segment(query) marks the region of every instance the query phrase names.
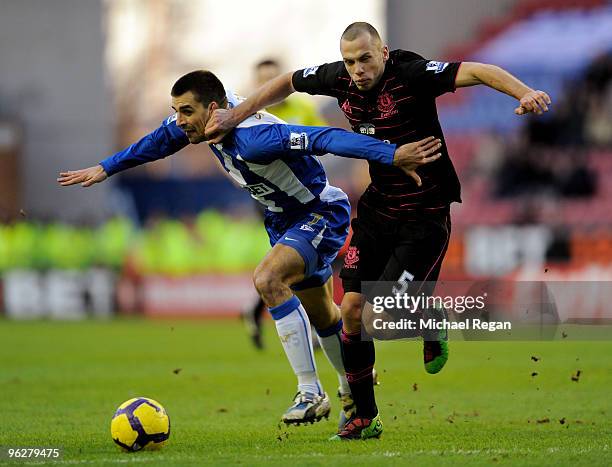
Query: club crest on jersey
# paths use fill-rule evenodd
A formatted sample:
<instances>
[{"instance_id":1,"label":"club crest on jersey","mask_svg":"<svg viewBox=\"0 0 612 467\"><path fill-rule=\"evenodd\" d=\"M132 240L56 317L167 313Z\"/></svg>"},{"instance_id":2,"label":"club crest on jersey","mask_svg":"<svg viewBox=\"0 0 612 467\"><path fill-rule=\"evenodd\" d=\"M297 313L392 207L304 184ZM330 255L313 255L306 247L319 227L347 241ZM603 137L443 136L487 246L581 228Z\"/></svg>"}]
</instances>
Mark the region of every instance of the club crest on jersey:
<instances>
[{"instance_id":1,"label":"club crest on jersey","mask_svg":"<svg viewBox=\"0 0 612 467\"><path fill-rule=\"evenodd\" d=\"M341 110L346 114L352 114L352 108L350 104L348 99L347 98L341 106Z\"/></svg>"},{"instance_id":2,"label":"club crest on jersey","mask_svg":"<svg viewBox=\"0 0 612 467\"><path fill-rule=\"evenodd\" d=\"M348 250L345 256L344 263L344 268L355 269L358 268L356 264L359 260L359 251L357 247L353 246L349 246Z\"/></svg>"},{"instance_id":3,"label":"club crest on jersey","mask_svg":"<svg viewBox=\"0 0 612 467\"><path fill-rule=\"evenodd\" d=\"M396 104L392 97L389 93L386 92L379 95L377 99L377 107L381 114L381 118L385 118L394 115L398 113L398 110L396 108Z\"/></svg>"},{"instance_id":4,"label":"club crest on jersey","mask_svg":"<svg viewBox=\"0 0 612 467\"><path fill-rule=\"evenodd\" d=\"M435 74L442 72L448 66L448 62L429 61L426 65L426 70L429 71L434 71L434 75Z\"/></svg>"},{"instance_id":5,"label":"club crest on jersey","mask_svg":"<svg viewBox=\"0 0 612 467\"><path fill-rule=\"evenodd\" d=\"M300 230L314 232L314 229L308 225L306 224L304 224L300 226Z\"/></svg>"},{"instance_id":6,"label":"club crest on jersey","mask_svg":"<svg viewBox=\"0 0 612 467\"><path fill-rule=\"evenodd\" d=\"M166 125L170 125L172 122L177 120L177 115L176 113L172 115L166 120Z\"/></svg>"},{"instance_id":7,"label":"club crest on jersey","mask_svg":"<svg viewBox=\"0 0 612 467\"><path fill-rule=\"evenodd\" d=\"M290 135L290 149L301 150L306 150L308 146L308 137L306 133L295 133L291 132Z\"/></svg>"},{"instance_id":8,"label":"club crest on jersey","mask_svg":"<svg viewBox=\"0 0 612 467\"><path fill-rule=\"evenodd\" d=\"M303 72L303 78L305 78L311 75L312 75L316 74L317 70L318 70L319 66L313 66L311 67L305 68Z\"/></svg>"}]
</instances>

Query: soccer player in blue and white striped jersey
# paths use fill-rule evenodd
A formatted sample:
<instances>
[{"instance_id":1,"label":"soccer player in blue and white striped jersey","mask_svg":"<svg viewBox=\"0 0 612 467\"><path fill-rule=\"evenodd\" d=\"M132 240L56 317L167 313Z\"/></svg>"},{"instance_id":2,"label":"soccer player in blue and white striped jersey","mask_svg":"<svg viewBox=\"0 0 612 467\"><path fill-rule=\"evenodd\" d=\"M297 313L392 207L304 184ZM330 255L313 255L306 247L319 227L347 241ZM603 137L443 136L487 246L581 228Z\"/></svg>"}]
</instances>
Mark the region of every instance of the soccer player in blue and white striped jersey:
<instances>
[{"instance_id":1,"label":"soccer player in blue and white striped jersey","mask_svg":"<svg viewBox=\"0 0 612 467\"><path fill-rule=\"evenodd\" d=\"M337 373L340 383L339 393L345 401L350 394L341 355L340 334L342 326L339 310L332 300L331 266L348 233L350 208L346 193L329 184L321 164L315 156L330 153L345 157L360 158L402 168L409 175L417 179L416 168L439 158L440 141L432 137L399 147L365 136L334 128L289 125L268 113L260 112L248 118L218 144L211 145L212 150L230 176L266 207L265 224L272 248L254 272L254 284L271 313L287 357L298 380L298 391L293 403L283 415L283 422L296 424L317 421L329 415L330 404L317 375L310 333L310 321L314 325L324 352ZM198 70L181 77L172 87L172 104L175 114L163 122L160 127L131 146L89 168L61 173L58 182L63 186L78 184L87 187L104 180L117 172L171 155L189 144L197 144L205 140L204 128L215 109L237 106L238 101L210 71ZM341 422L351 415L349 403L341 413Z\"/></svg>"}]
</instances>

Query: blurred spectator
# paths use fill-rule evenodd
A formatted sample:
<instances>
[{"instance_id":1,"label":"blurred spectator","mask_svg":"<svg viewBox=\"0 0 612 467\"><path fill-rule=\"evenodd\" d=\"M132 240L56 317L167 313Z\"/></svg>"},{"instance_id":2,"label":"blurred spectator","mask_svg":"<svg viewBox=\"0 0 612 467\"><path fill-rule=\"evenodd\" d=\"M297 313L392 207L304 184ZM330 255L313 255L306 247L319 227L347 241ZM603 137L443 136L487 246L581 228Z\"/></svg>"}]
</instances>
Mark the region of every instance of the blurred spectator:
<instances>
[{"instance_id":1,"label":"blurred spectator","mask_svg":"<svg viewBox=\"0 0 612 467\"><path fill-rule=\"evenodd\" d=\"M504 162L505 150L505 140L502 135L493 131L485 132L480 138L474 153L474 158L472 164L472 170L465 174L465 177L480 177L488 179L493 176L499 171L501 166Z\"/></svg>"},{"instance_id":2,"label":"blurred spectator","mask_svg":"<svg viewBox=\"0 0 612 467\"><path fill-rule=\"evenodd\" d=\"M526 127L524 131L520 132L515 140L509 143L505 151L504 160L500 166L497 176L497 186L495 194L501 197L508 197L519 196L524 194L545 191L549 189L554 181L550 168L544 162L541 156L541 144L533 145L532 128Z\"/></svg>"},{"instance_id":3,"label":"blurred spectator","mask_svg":"<svg viewBox=\"0 0 612 467\"><path fill-rule=\"evenodd\" d=\"M603 54L595 60L586 70L584 82L590 93L602 95L609 89L612 78L612 50L609 53Z\"/></svg>"},{"instance_id":4,"label":"blurred spectator","mask_svg":"<svg viewBox=\"0 0 612 467\"><path fill-rule=\"evenodd\" d=\"M588 143L594 146L603 148L612 146L612 86L608 86L607 90L599 95L596 94L592 95L589 101L589 111L586 118L585 125L585 137Z\"/></svg>"},{"instance_id":5,"label":"blurred spectator","mask_svg":"<svg viewBox=\"0 0 612 467\"><path fill-rule=\"evenodd\" d=\"M294 93L285 100L273 106L267 108L268 111L278 117L290 124L314 126L327 126L326 121L319 115L316 105L307 97ZM283 73L279 62L273 59L265 59L256 64L255 69L255 84L257 88Z\"/></svg>"}]
</instances>

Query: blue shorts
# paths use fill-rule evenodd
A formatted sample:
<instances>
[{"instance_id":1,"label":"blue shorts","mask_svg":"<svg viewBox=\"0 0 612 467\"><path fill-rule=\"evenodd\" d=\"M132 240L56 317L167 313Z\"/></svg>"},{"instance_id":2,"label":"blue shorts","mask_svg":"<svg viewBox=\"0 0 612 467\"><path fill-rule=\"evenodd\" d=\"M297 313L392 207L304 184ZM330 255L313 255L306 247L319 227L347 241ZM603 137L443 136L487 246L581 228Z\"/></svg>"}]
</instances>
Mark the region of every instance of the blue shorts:
<instances>
[{"instance_id":1,"label":"blue shorts","mask_svg":"<svg viewBox=\"0 0 612 467\"><path fill-rule=\"evenodd\" d=\"M302 290L321 286L326 283L332 273L331 265L343 245L348 234L350 222L350 205L347 199L330 202L323 202L306 211L296 215L266 211L265 220L265 226L272 246L279 242L296 250L304 260L305 266L305 279L291 286L292 290Z\"/></svg>"}]
</instances>

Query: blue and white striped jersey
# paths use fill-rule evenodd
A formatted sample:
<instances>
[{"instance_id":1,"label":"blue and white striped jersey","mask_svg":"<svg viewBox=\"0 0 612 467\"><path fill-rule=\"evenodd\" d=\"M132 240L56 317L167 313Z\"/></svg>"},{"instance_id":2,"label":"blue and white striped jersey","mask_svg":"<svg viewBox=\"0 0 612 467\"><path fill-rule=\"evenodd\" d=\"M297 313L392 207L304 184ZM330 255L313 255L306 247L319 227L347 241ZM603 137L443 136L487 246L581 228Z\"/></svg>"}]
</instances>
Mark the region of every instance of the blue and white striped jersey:
<instances>
[{"instance_id":1,"label":"blue and white striped jersey","mask_svg":"<svg viewBox=\"0 0 612 467\"><path fill-rule=\"evenodd\" d=\"M272 212L295 212L304 209L309 209L320 201L327 202L346 198L346 194L339 189L329 184L323 168L316 156L331 153L339 156L365 159L392 165L396 145L384 143L376 139L335 128L287 125L281 120L266 112L259 112L244 121L219 144L210 145L212 150L230 176ZM189 141L181 129L176 126L176 116L170 116L159 128L124 150L100 162L109 176L122 170L171 155L187 145ZM238 104L237 97L228 91L227 96L230 107Z\"/></svg>"}]
</instances>

